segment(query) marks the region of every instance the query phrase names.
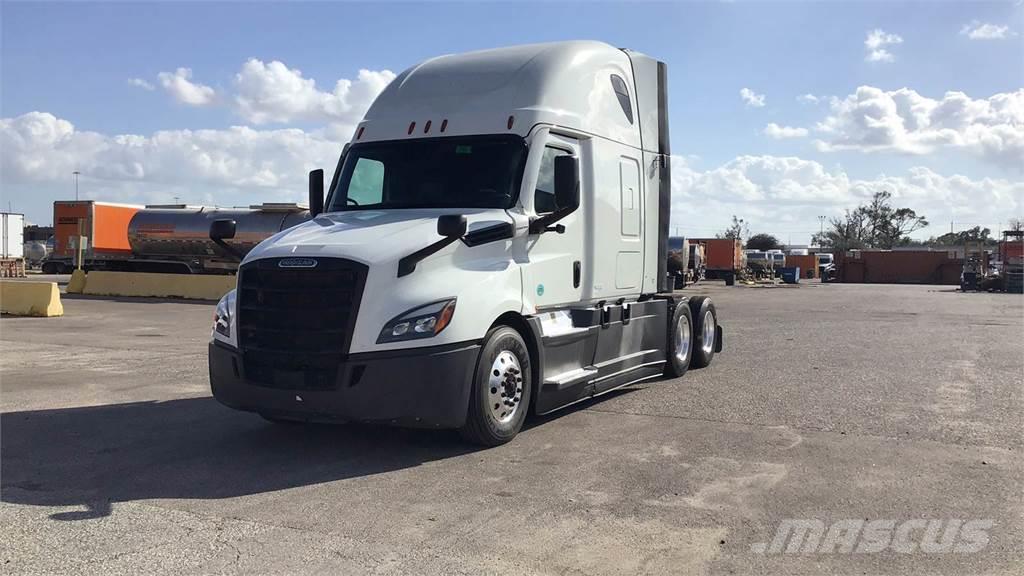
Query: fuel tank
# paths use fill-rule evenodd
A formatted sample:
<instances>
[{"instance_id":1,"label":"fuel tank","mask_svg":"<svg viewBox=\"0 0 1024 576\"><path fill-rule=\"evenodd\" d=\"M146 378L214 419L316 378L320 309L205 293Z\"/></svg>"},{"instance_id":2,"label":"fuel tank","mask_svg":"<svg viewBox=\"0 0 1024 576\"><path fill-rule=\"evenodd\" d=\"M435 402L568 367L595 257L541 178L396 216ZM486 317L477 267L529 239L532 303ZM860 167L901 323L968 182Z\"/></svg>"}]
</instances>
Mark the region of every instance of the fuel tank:
<instances>
[{"instance_id":1,"label":"fuel tank","mask_svg":"<svg viewBox=\"0 0 1024 576\"><path fill-rule=\"evenodd\" d=\"M139 257L210 258L230 258L223 250L209 239L210 224L216 219L231 219L237 222L236 237L226 242L244 254L273 234L311 219L309 210L297 204L263 204L242 208L222 208L199 206L148 206L135 214L129 223L128 238L133 254Z\"/></svg>"}]
</instances>

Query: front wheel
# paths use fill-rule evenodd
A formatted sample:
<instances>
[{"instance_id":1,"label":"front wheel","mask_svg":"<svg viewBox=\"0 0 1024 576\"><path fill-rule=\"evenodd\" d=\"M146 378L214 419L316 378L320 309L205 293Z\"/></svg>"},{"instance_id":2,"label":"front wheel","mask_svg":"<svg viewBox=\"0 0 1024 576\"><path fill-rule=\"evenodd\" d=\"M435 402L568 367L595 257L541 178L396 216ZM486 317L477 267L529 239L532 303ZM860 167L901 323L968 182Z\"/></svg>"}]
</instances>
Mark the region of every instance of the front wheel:
<instances>
[{"instance_id":1,"label":"front wheel","mask_svg":"<svg viewBox=\"0 0 1024 576\"><path fill-rule=\"evenodd\" d=\"M472 385L466 423L460 430L463 437L470 442L486 446L497 446L508 442L513 439L522 427L529 407L532 381L531 374L531 360L527 346L518 331L506 326L499 326L491 330L485 338L480 352Z\"/></svg>"}]
</instances>

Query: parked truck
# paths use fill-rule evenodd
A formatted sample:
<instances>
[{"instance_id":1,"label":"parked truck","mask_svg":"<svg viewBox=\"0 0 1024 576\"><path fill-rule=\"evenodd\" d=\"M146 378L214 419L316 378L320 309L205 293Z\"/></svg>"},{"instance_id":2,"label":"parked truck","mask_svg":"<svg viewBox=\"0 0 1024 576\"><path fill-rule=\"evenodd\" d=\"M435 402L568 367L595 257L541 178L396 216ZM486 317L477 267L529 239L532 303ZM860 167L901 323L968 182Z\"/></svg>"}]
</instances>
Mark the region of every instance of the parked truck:
<instances>
[{"instance_id":1,"label":"parked truck","mask_svg":"<svg viewBox=\"0 0 1024 576\"><path fill-rule=\"evenodd\" d=\"M239 267L237 286L218 303L208 352L212 394L226 406L259 413L271 421L313 420L374 421L413 426L459 429L468 440L488 446L507 442L518 433L529 410L541 415L633 383L708 365L722 346L722 330L710 298L673 295L666 270L671 189L666 65L650 57L597 42L566 42L521 46L438 57L403 71L375 100L340 157L324 203L322 170L310 173L310 206L314 219L274 235L248 253ZM222 243L232 237L236 223L224 218L211 224L210 238Z\"/></svg>"}]
</instances>

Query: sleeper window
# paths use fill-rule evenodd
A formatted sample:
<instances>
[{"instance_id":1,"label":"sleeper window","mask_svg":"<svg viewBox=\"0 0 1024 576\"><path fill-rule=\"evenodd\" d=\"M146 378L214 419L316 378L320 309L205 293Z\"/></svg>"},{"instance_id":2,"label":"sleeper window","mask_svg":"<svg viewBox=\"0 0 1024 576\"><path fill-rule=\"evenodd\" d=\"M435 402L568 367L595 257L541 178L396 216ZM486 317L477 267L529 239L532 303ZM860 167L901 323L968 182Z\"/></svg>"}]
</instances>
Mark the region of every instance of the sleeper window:
<instances>
[{"instance_id":1,"label":"sleeper window","mask_svg":"<svg viewBox=\"0 0 1024 576\"><path fill-rule=\"evenodd\" d=\"M622 110L630 124L633 124L633 115L628 88L623 78L617 75L611 75L611 83L614 91Z\"/></svg>"}]
</instances>

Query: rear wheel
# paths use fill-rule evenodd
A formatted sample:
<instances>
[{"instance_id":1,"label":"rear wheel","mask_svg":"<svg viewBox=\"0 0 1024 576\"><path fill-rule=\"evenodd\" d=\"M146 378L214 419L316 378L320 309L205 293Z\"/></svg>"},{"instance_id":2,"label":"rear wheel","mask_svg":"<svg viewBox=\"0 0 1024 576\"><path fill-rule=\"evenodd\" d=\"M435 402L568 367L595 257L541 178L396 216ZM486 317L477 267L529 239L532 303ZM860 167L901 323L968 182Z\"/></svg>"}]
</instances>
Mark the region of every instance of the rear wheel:
<instances>
[{"instance_id":1,"label":"rear wheel","mask_svg":"<svg viewBox=\"0 0 1024 576\"><path fill-rule=\"evenodd\" d=\"M688 369L691 362L693 350L693 327L692 316L688 303L684 301L677 304L671 321L668 328L667 349L667 359L664 373L666 377L678 377L683 375Z\"/></svg>"},{"instance_id":2,"label":"rear wheel","mask_svg":"<svg viewBox=\"0 0 1024 576\"><path fill-rule=\"evenodd\" d=\"M460 432L465 439L473 443L488 446L501 445L513 439L522 427L529 407L531 391L531 361L526 344L517 331L507 326L499 326L491 330L485 338L480 353L472 385L466 421Z\"/></svg>"},{"instance_id":3,"label":"rear wheel","mask_svg":"<svg viewBox=\"0 0 1024 576\"><path fill-rule=\"evenodd\" d=\"M733 286L735 283L735 274L733 273L727 273L725 277L725 282L726 286Z\"/></svg>"},{"instance_id":4,"label":"rear wheel","mask_svg":"<svg viewBox=\"0 0 1024 576\"><path fill-rule=\"evenodd\" d=\"M690 308L694 321L694 340L692 364L696 368L706 367L712 362L715 352L715 344L717 329L717 312L713 302L708 297L698 297L690 300Z\"/></svg>"}]
</instances>

